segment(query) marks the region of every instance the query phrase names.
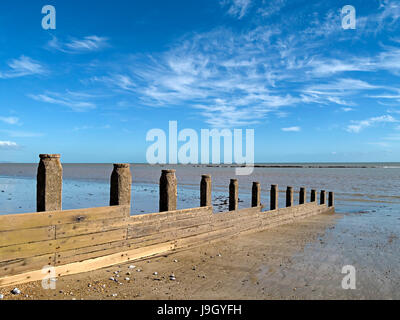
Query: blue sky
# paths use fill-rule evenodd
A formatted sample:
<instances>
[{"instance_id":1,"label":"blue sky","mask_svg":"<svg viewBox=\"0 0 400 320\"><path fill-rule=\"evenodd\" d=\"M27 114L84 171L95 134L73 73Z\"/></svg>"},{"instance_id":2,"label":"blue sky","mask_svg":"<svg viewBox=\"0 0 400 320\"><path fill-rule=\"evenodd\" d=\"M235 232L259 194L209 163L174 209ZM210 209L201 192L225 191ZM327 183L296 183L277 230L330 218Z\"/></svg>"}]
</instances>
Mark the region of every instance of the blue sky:
<instances>
[{"instance_id":1,"label":"blue sky","mask_svg":"<svg viewBox=\"0 0 400 320\"><path fill-rule=\"evenodd\" d=\"M37 162L39 153L61 153L63 162L144 162L147 147L146 134L152 128L168 129L168 121L177 119L179 129L192 128L199 132L203 128L250 128L255 130L255 162L396 161L400 160L400 2L388 0L349 1L249 0L91 1L27 1L15 0L0 2L0 161ZM341 10L344 5L354 5L357 14L356 29L343 30ZM56 7L56 30L44 30L41 25L43 5Z\"/></svg>"}]
</instances>

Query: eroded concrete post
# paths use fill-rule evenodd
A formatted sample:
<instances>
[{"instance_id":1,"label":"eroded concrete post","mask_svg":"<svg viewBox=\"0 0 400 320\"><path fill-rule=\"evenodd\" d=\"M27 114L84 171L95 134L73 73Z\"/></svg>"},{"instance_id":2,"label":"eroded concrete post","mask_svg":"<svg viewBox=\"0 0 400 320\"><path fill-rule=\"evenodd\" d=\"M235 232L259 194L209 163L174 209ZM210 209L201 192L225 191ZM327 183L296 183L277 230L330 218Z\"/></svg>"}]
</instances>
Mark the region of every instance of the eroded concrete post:
<instances>
[{"instance_id":1,"label":"eroded concrete post","mask_svg":"<svg viewBox=\"0 0 400 320\"><path fill-rule=\"evenodd\" d=\"M320 195L320 204L323 205L326 203L326 194L325 190L321 190Z\"/></svg>"},{"instance_id":2,"label":"eroded concrete post","mask_svg":"<svg viewBox=\"0 0 400 320\"><path fill-rule=\"evenodd\" d=\"M260 200L261 192L260 183L258 182L253 182L252 189L252 207L259 207L261 204L261 198Z\"/></svg>"},{"instance_id":3,"label":"eroded concrete post","mask_svg":"<svg viewBox=\"0 0 400 320\"><path fill-rule=\"evenodd\" d=\"M306 189L305 187L301 187L300 189L299 198L299 204L305 204L306 202Z\"/></svg>"},{"instance_id":4,"label":"eroded concrete post","mask_svg":"<svg viewBox=\"0 0 400 320\"><path fill-rule=\"evenodd\" d=\"M278 185L271 185L270 196L270 210L274 210L278 209L278 204L279 194Z\"/></svg>"},{"instance_id":5,"label":"eroded concrete post","mask_svg":"<svg viewBox=\"0 0 400 320\"><path fill-rule=\"evenodd\" d=\"M159 211L161 212L168 211L172 211L176 210L177 206L177 180L175 174L175 170L162 170L162 174L160 179L159 200Z\"/></svg>"},{"instance_id":6,"label":"eroded concrete post","mask_svg":"<svg viewBox=\"0 0 400 320\"><path fill-rule=\"evenodd\" d=\"M37 212L52 211L58 210L62 210L62 175L63 169L60 160L60 154L41 154L37 174Z\"/></svg>"},{"instance_id":7,"label":"eroded concrete post","mask_svg":"<svg viewBox=\"0 0 400 320\"><path fill-rule=\"evenodd\" d=\"M129 164L114 164L113 171L111 175L110 192L110 206L127 205L131 205L131 193L132 177Z\"/></svg>"},{"instance_id":8,"label":"eroded concrete post","mask_svg":"<svg viewBox=\"0 0 400 320\"><path fill-rule=\"evenodd\" d=\"M328 197L328 206L330 207L334 207L334 194L333 192L329 192Z\"/></svg>"},{"instance_id":9,"label":"eroded concrete post","mask_svg":"<svg viewBox=\"0 0 400 320\"><path fill-rule=\"evenodd\" d=\"M211 175L202 175L202 177L200 185L200 206L203 207L212 206L212 182Z\"/></svg>"},{"instance_id":10,"label":"eroded concrete post","mask_svg":"<svg viewBox=\"0 0 400 320\"><path fill-rule=\"evenodd\" d=\"M238 180L236 179L232 179L230 180L229 191L229 211L233 211L238 210Z\"/></svg>"},{"instance_id":11,"label":"eroded concrete post","mask_svg":"<svg viewBox=\"0 0 400 320\"><path fill-rule=\"evenodd\" d=\"M312 189L311 191L310 202L316 202L316 194L317 194L315 189Z\"/></svg>"},{"instance_id":12,"label":"eroded concrete post","mask_svg":"<svg viewBox=\"0 0 400 320\"><path fill-rule=\"evenodd\" d=\"M293 204L293 187L289 186L288 185L286 192L286 207L291 207Z\"/></svg>"}]
</instances>

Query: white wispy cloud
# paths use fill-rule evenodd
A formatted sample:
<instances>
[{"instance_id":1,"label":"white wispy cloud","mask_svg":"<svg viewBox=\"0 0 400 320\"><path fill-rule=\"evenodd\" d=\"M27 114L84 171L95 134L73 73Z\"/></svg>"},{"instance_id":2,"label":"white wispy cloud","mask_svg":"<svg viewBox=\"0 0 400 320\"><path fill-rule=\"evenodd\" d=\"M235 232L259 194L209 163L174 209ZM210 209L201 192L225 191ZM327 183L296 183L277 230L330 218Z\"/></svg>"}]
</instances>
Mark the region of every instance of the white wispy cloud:
<instances>
[{"instance_id":1,"label":"white wispy cloud","mask_svg":"<svg viewBox=\"0 0 400 320\"><path fill-rule=\"evenodd\" d=\"M297 126L293 126L291 127L281 128L282 131L287 132L297 132L301 131L301 128Z\"/></svg>"},{"instance_id":2,"label":"white wispy cloud","mask_svg":"<svg viewBox=\"0 0 400 320\"><path fill-rule=\"evenodd\" d=\"M0 141L0 149L14 149L19 147L17 143L10 141Z\"/></svg>"},{"instance_id":3,"label":"white wispy cloud","mask_svg":"<svg viewBox=\"0 0 400 320\"><path fill-rule=\"evenodd\" d=\"M364 120L358 121L353 120L351 125L348 125L346 129L349 132L353 133L357 133L361 132L364 128L370 127L378 123L394 123L399 121L395 119L395 118L389 115L385 115L377 117L372 117L368 119Z\"/></svg>"},{"instance_id":4,"label":"white wispy cloud","mask_svg":"<svg viewBox=\"0 0 400 320\"><path fill-rule=\"evenodd\" d=\"M109 129L112 127L109 125L97 126L85 125L83 126L78 126L73 128L73 131L77 132L81 131L92 130L102 130Z\"/></svg>"},{"instance_id":5,"label":"white wispy cloud","mask_svg":"<svg viewBox=\"0 0 400 320\"><path fill-rule=\"evenodd\" d=\"M65 93L47 92L40 94L29 94L28 96L34 100L46 103L59 105L66 106L70 108L74 111L79 111L77 112L85 111L96 108L96 104L90 100L96 97L89 94L79 92L67 91Z\"/></svg>"},{"instance_id":6,"label":"white wispy cloud","mask_svg":"<svg viewBox=\"0 0 400 320\"><path fill-rule=\"evenodd\" d=\"M313 74L319 76L327 76L338 73L357 71L373 71L377 65L375 63L370 61L370 59L366 58L358 58L356 59L349 59L343 60L333 59L315 60L311 61L309 65L313 68Z\"/></svg>"},{"instance_id":7,"label":"white wispy cloud","mask_svg":"<svg viewBox=\"0 0 400 320\"><path fill-rule=\"evenodd\" d=\"M224 0L220 1L220 4L225 7L225 6L229 8L228 9L227 13L232 16L239 19L242 19L247 13L252 1L250 0Z\"/></svg>"},{"instance_id":8,"label":"white wispy cloud","mask_svg":"<svg viewBox=\"0 0 400 320\"><path fill-rule=\"evenodd\" d=\"M354 110L353 108L346 107L342 107L341 110L345 112L355 111Z\"/></svg>"},{"instance_id":9,"label":"white wispy cloud","mask_svg":"<svg viewBox=\"0 0 400 320\"><path fill-rule=\"evenodd\" d=\"M263 17L269 17L277 13L286 5L287 1L285 0L263 0L260 8L258 8L257 13L258 13Z\"/></svg>"},{"instance_id":10,"label":"white wispy cloud","mask_svg":"<svg viewBox=\"0 0 400 320\"><path fill-rule=\"evenodd\" d=\"M388 84L382 85L378 78L357 76L384 70L396 74L400 69L400 48L395 44L390 47L379 44L380 50L369 54L351 50L329 50L328 55L324 48L330 48L333 41L358 41L360 35L342 30L340 8L321 10L320 5L312 4L297 7L296 15L274 16L278 22L264 23L269 17L283 9L288 2L284 0L264 1L226 0L219 3L233 16L242 20L250 11L255 12L254 24L239 31L220 27L204 33L188 33L169 45L169 49L164 52L146 56L131 56L115 63L113 67L88 78L85 84L104 84L115 94L125 94L131 105L139 104L152 107L170 107L187 108L188 116L201 115L210 126L225 127L257 124L272 116L289 115L288 109L306 104L323 105L339 105L344 112L354 111L360 98L379 99L392 99L393 103L398 94ZM392 1L388 1L378 12L381 18L390 13L383 13ZM309 20L304 22L305 15Z\"/></svg>"},{"instance_id":11,"label":"white wispy cloud","mask_svg":"<svg viewBox=\"0 0 400 320\"><path fill-rule=\"evenodd\" d=\"M27 138L40 137L44 135L43 133L34 132L17 130L0 130L0 132L2 132L8 135L9 137L14 138Z\"/></svg>"},{"instance_id":12,"label":"white wispy cloud","mask_svg":"<svg viewBox=\"0 0 400 320\"><path fill-rule=\"evenodd\" d=\"M40 75L46 73L45 67L40 63L34 60L29 57L23 55L16 59L12 59L8 64L9 69L4 71L0 71L0 79L6 79L15 78L32 75Z\"/></svg>"},{"instance_id":13,"label":"white wispy cloud","mask_svg":"<svg viewBox=\"0 0 400 320\"><path fill-rule=\"evenodd\" d=\"M377 141L379 142L368 142L369 145L373 145L385 148L387 148L391 146L390 143L381 141Z\"/></svg>"},{"instance_id":14,"label":"white wispy cloud","mask_svg":"<svg viewBox=\"0 0 400 320\"><path fill-rule=\"evenodd\" d=\"M101 82L109 86L114 87L120 88L122 90L134 92L137 88L137 86L133 79L130 76L122 74L112 74L114 75L104 76L96 76L89 79L89 82Z\"/></svg>"},{"instance_id":15,"label":"white wispy cloud","mask_svg":"<svg viewBox=\"0 0 400 320\"><path fill-rule=\"evenodd\" d=\"M260 121L269 113L281 113L280 108L292 106L302 101L299 97L295 97L277 88L274 83L281 78L270 67L276 59L280 59L279 54L268 54L270 39L280 32L267 27L258 27L251 31L238 35L227 29L218 29L207 33L190 35L174 45L170 50L158 56L150 57L146 64L126 63L125 73L117 73L104 76L91 78L91 82L101 82L118 90L138 94L141 103L150 106L186 106L196 110L205 118L207 123L213 126L221 126L230 127L234 125L253 124Z\"/></svg>"},{"instance_id":16,"label":"white wispy cloud","mask_svg":"<svg viewBox=\"0 0 400 320\"><path fill-rule=\"evenodd\" d=\"M60 41L57 37L53 37L47 44L48 48L60 51L66 53L83 53L101 50L109 46L109 39L105 37L101 37L94 35L90 36L87 36L81 39L72 38L67 41Z\"/></svg>"},{"instance_id":17,"label":"white wispy cloud","mask_svg":"<svg viewBox=\"0 0 400 320\"><path fill-rule=\"evenodd\" d=\"M381 87L369 83L358 79L344 78L325 83L313 84L306 87L302 90L302 98L303 102L308 103L322 103L320 104L334 103L340 105L348 106L352 106L355 104L350 101L344 100L344 98L348 98L361 91L364 91L380 89Z\"/></svg>"},{"instance_id":18,"label":"white wispy cloud","mask_svg":"<svg viewBox=\"0 0 400 320\"><path fill-rule=\"evenodd\" d=\"M18 147L17 143L10 141L0 141L0 149L5 149L14 148Z\"/></svg>"},{"instance_id":19,"label":"white wispy cloud","mask_svg":"<svg viewBox=\"0 0 400 320\"><path fill-rule=\"evenodd\" d=\"M7 124L14 125L18 124L19 122L19 118L15 117L6 117L0 116L0 121L1 121Z\"/></svg>"}]
</instances>

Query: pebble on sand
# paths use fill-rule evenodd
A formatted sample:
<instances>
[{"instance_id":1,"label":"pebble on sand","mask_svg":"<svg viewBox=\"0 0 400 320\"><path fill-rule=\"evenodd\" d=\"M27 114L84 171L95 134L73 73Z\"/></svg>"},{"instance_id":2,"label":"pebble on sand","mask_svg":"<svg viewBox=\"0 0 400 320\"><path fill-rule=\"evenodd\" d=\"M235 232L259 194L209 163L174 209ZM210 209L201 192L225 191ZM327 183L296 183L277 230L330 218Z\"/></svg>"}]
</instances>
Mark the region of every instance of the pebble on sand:
<instances>
[{"instance_id":1,"label":"pebble on sand","mask_svg":"<svg viewBox=\"0 0 400 320\"><path fill-rule=\"evenodd\" d=\"M171 281L175 281L176 279L175 275L173 273L172 275L171 273L170 278Z\"/></svg>"},{"instance_id":2,"label":"pebble on sand","mask_svg":"<svg viewBox=\"0 0 400 320\"><path fill-rule=\"evenodd\" d=\"M130 264L129 269L133 269L137 267L133 265L131 265Z\"/></svg>"},{"instance_id":3,"label":"pebble on sand","mask_svg":"<svg viewBox=\"0 0 400 320\"><path fill-rule=\"evenodd\" d=\"M18 295L22 292L17 288L15 288L10 292L15 295Z\"/></svg>"}]
</instances>

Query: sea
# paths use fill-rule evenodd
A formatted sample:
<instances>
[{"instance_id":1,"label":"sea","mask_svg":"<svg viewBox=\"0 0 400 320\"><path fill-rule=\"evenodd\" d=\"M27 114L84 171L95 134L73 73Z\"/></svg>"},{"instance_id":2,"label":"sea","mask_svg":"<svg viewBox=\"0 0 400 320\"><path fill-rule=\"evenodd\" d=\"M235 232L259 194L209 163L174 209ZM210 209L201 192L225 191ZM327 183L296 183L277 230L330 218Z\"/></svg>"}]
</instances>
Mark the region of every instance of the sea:
<instances>
[{"instance_id":1,"label":"sea","mask_svg":"<svg viewBox=\"0 0 400 320\"><path fill-rule=\"evenodd\" d=\"M278 184L280 192L279 199L279 207L285 206L285 191L287 186L293 186L295 193L295 204L298 200L299 187L307 187L308 201L311 189L331 191L335 193L336 212L349 213L368 213L391 212L398 214L400 207L400 163L277 163L256 164L252 174L247 176L236 176L235 167L227 165L160 165L132 164L131 169L133 178L131 215L158 212L159 179L162 169L175 169L178 182L178 209L198 207L200 202L200 194L199 187L202 174L212 174L213 202L216 211L223 211L227 209L228 189L230 179L234 178L239 180L239 208L250 207L252 182L261 182L261 202L269 209L269 192L271 184ZM104 206L109 205L110 179L113 164L63 164L63 210ZM32 212L36 211L36 182L37 164L22 164L0 163L0 215Z\"/></svg>"}]
</instances>

